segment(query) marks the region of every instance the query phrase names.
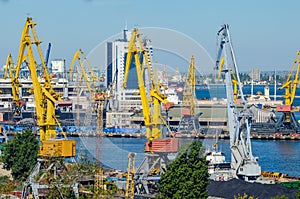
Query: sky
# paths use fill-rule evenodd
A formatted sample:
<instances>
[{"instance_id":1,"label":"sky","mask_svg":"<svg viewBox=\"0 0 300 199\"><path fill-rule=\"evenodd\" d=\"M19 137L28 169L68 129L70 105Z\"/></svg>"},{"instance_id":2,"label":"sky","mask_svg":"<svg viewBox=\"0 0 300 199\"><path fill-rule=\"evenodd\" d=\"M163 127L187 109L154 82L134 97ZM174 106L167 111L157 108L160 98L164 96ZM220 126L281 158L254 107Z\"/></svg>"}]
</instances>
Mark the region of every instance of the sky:
<instances>
[{"instance_id":1,"label":"sky","mask_svg":"<svg viewBox=\"0 0 300 199\"><path fill-rule=\"evenodd\" d=\"M235 51L238 66L240 71L248 71L252 68L259 68L264 71L277 70L289 70L300 47L300 27L298 23L298 12L300 5L300 1L265 0L239 1L212 0L208 1L193 0L187 1L175 0L84 0L0 0L0 20L2 24L0 42L0 65L5 65L7 54L12 53L13 59L16 60L18 51L21 33L27 16L32 17L38 24L35 28L39 38L43 41L42 46L45 54L49 41L52 45L50 59L66 59L67 65L71 63L74 53L81 47L87 54L99 44L111 36L121 32L127 23L128 30L137 27L160 27L178 31L190 37L203 46L212 58L216 58L216 33L222 24L226 23L230 25L231 35Z\"/></svg>"}]
</instances>

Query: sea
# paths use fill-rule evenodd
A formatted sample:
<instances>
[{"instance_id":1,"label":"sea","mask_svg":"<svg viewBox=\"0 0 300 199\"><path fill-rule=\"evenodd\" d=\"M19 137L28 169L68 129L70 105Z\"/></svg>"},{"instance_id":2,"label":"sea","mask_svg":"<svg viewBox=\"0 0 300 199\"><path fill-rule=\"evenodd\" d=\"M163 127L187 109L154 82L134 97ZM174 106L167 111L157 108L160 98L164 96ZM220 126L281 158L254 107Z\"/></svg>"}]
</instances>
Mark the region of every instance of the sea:
<instances>
[{"instance_id":1,"label":"sea","mask_svg":"<svg viewBox=\"0 0 300 199\"><path fill-rule=\"evenodd\" d=\"M126 138L122 137L118 138L109 138L78 137L74 138L77 142L77 158L79 161L87 159L91 160L96 159L106 167L112 168L126 172L128 160L128 153L132 152L136 153L135 164L135 168L137 168L143 160L145 156L144 150L145 142L148 141L144 138ZM287 174L290 176L300 176L300 141L286 140L252 140L252 151L254 156L258 157L258 161L263 171L279 172ZM198 99L226 98L226 94L224 85L212 85L214 86L202 87L196 90L196 94ZM229 145L229 140L218 140L219 148L225 155L227 161L230 161L231 155ZM204 147L208 148L212 146L215 141L214 139L201 139ZM259 91L264 93L264 85L254 85L254 94ZM244 94L248 95L251 94L251 85L244 85L243 90ZM179 143L184 144L192 143L193 139L189 138L181 138ZM270 95L274 96L274 86L270 84ZM300 106L300 99L296 98L293 105ZM279 96L284 94L284 90L276 90ZM297 89L296 95L300 97L300 89ZM281 97L277 97L277 100L284 99ZM300 119L299 114L295 115Z\"/></svg>"},{"instance_id":2,"label":"sea","mask_svg":"<svg viewBox=\"0 0 300 199\"><path fill-rule=\"evenodd\" d=\"M200 85L196 86L196 95L197 99L212 99L214 98L219 99L226 98L226 92L225 85L208 85L202 86ZM283 100L283 96L285 92L285 90L283 89L279 90L279 86L269 85L269 91L270 97L273 101L274 99L275 91L276 89L276 100ZM253 85L253 93L254 95L260 92L264 95L264 91L265 85ZM293 106L299 106L300 104L300 88L298 88L297 87L295 96L298 96L299 98L295 97ZM243 90L244 95L251 95L252 85L246 84L248 85L244 85L242 90Z\"/></svg>"}]
</instances>

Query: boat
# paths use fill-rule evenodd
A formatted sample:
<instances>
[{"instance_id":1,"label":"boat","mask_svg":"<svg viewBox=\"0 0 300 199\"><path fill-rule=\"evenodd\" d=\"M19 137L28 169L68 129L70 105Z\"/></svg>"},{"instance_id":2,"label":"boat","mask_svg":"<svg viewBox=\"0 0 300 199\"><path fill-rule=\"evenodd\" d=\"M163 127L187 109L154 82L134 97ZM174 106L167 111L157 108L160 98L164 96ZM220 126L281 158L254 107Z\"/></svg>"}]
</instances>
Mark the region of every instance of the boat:
<instances>
[{"instance_id":1,"label":"boat","mask_svg":"<svg viewBox=\"0 0 300 199\"><path fill-rule=\"evenodd\" d=\"M208 172L210 176L209 178L210 180L219 181L227 181L231 179L233 179L233 169L231 168L231 164L225 160L225 156L222 152L218 150L218 145L219 144L215 143L212 148L213 149L207 148L206 151L206 160L208 167Z\"/></svg>"},{"instance_id":2,"label":"boat","mask_svg":"<svg viewBox=\"0 0 300 199\"><path fill-rule=\"evenodd\" d=\"M175 104L181 104L182 102L179 98L178 93L177 95L176 87L167 87L169 88L164 90L164 94L167 96L167 100L170 102L173 102Z\"/></svg>"}]
</instances>

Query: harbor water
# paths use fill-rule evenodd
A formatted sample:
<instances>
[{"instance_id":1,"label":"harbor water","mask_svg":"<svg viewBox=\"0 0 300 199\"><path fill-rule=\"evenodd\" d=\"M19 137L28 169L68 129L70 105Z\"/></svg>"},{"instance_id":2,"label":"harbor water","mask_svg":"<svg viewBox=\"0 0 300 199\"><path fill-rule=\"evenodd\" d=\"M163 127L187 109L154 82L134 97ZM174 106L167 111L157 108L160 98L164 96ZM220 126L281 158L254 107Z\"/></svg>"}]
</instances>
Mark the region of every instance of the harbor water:
<instances>
[{"instance_id":1,"label":"harbor water","mask_svg":"<svg viewBox=\"0 0 300 199\"><path fill-rule=\"evenodd\" d=\"M119 170L126 171L127 166L128 154L130 152L134 152L137 154L135 164L136 168L141 163L144 157L144 150L146 139L142 138L101 138L101 141L91 137L81 137L77 138L73 138L77 140L78 152L79 156L86 156L90 158L94 158L96 157L107 167L114 168ZM252 140L252 147L253 155L259 158L259 163L263 171L269 171L285 173L291 176L300 176L300 142L291 140ZM225 85L216 85L210 86L210 85L206 88L197 89L196 94L198 99L211 99L215 98L219 99L226 98ZM219 140L219 148L225 155L227 161L230 161L231 154L230 156L229 140ZM202 141L204 146L209 148L214 143L215 139L205 139L200 141ZM264 85L256 85L252 88L255 95L259 90L264 95ZM245 95L251 95L251 85L244 85L243 90ZM284 95L284 90L276 90L278 96L276 100L283 100L282 96ZM274 91L274 86L270 84L270 93L271 99L273 99ZM191 142L193 139L181 138L181 144ZM295 98L294 105L299 107L300 103L300 99ZM297 89L296 95L300 95L300 89ZM295 113L297 118L300 119L300 114ZM96 143L98 143L98 151L96 154Z\"/></svg>"},{"instance_id":2,"label":"harbor water","mask_svg":"<svg viewBox=\"0 0 300 199\"><path fill-rule=\"evenodd\" d=\"M197 87L199 88L198 90L196 86L196 95L197 99L211 99L215 98L219 99L226 98L226 94L225 85L209 85L205 87ZM264 95L264 89L265 85L254 85L253 88L253 93L254 95L260 92ZM283 96L285 92L285 90L284 89L278 90L279 86L276 86L276 100L283 100ZM244 95L251 95L252 86L250 85L244 85L243 87L243 91ZM300 88L297 88L296 91L296 98L294 100L294 106L300 106L300 100L297 96L300 96ZM274 100L275 90L275 89L274 85L269 85L269 89L270 99Z\"/></svg>"},{"instance_id":3,"label":"harbor water","mask_svg":"<svg viewBox=\"0 0 300 199\"><path fill-rule=\"evenodd\" d=\"M299 155L300 147L300 141L282 140L252 140L252 147L253 155L259 158L259 163L263 171L271 171L285 173L291 176L300 176L300 153ZM135 152L136 154L135 168L140 164L144 157L144 148L146 139L138 138L102 138L99 144L101 144L97 153L100 160L106 167L114 168L119 170L126 171L127 165L128 152ZM96 143L96 139L92 137L78 137L76 138L78 149L78 155L81 156L95 157ZM230 155L229 140L219 140L219 148L225 155L227 161L230 161ZM214 139L202 139L203 145L210 148L215 141ZM181 144L193 142L192 139L185 138L181 138Z\"/></svg>"}]
</instances>

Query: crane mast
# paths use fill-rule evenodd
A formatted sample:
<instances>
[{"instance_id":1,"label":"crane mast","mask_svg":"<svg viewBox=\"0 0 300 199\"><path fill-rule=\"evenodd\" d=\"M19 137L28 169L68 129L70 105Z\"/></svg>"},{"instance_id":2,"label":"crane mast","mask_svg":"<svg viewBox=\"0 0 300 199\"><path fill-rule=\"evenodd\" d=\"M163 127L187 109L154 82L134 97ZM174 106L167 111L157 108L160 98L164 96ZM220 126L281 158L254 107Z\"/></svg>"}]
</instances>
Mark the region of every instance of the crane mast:
<instances>
[{"instance_id":1,"label":"crane mast","mask_svg":"<svg viewBox=\"0 0 300 199\"><path fill-rule=\"evenodd\" d=\"M261 168L258 163L258 159L252 155L252 152L250 136L250 129L252 117L252 113L248 108L247 110L246 100L243 93L239 76L238 69L235 58L229 30L229 26L226 24L217 32L218 40L219 40L218 51L216 63L216 68L225 75L226 91L227 101L228 121L230 137L231 161L231 167L235 170L234 177L249 181L254 180L261 175ZM233 71L236 77L238 88L242 101L242 105L243 107L241 111L238 111L235 103L232 78L231 71L229 67L230 60L233 65ZM231 56L231 60L229 59Z\"/></svg>"}]
</instances>

